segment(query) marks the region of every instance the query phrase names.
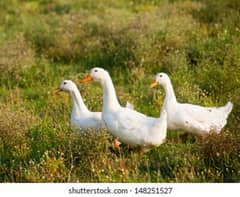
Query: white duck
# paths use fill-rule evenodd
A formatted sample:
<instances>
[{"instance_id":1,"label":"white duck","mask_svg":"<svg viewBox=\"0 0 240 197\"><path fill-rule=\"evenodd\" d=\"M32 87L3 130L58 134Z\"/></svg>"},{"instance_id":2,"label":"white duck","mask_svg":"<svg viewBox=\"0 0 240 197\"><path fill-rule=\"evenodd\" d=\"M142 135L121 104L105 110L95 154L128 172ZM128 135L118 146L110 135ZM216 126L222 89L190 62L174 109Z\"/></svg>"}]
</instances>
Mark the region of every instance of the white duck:
<instances>
[{"instance_id":1,"label":"white duck","mask_svg":"<svg viewBox=\"0 0 240 197\"><path fill-rule=\"evenodd\" d=\"M181 129L185 131L203 136L205 136L211 132L220 133L221 129L224 127L227 122L227 118L233 107L233 103L229 102L224 106L220 107L204 107L196 105L184 103L178 103L176 99L174 91L170 79L166 73L158 73L155 77L155 81L150 86L151 88L159 84L162 85L166 93L162 109L167 111L168 116L167 121L168 129L171 130Z\"/></svg>"},{"instance_id":2,"label":"white duck","mask_svg":"<svg viewBox=\"0 0 240 197\"><path fill-rule=\"evenodd\" d=\"M73 129L79 129L81 130L90 129L98 130L106 127L101 117L101 112L90 112L84 103L80 93L76 85L73 81L69 80L63 80L60 85L59 88L55 89L54 92L55 93L62 91L69 93L72 99L73 105L71 115L71 125Z\"/></svg>"},{"instance_id":3,"label":"white duck","mask_svg":"<svg viewBox=\"0 0 240 197\"><path fill-rule=\"evenodd\" d=\"M69 80L63 80L60 85L58 89L57 87L53 92L56 93L62 91L69 93L72 99L73 105L72 111L71 114L71 125L72 129L81 131L83 130L90 129L99 130L105 128L105 124L102 120L102 113L100 112L90 112L84 103L80 93L76 85L73 81ZM114 139L114 145L117 150L119 150L119 148L120 142L116 139ZM133 109L134 107L131 103L127 102L126 107L130 109Z\"/></svg>"},{"instance_id":4,"label":"white duck","mask_svg":"<svg viewBox=\"0 0 240 197\"><path fill-rule=\"evenodd\" d=\"M162 111L160 118L155 118L149 117L134 110L123 107L119 104L116 94L115 89L110 76L108 72L102 68L96 68L91 69L91 72L81 81L82 83L87 82L92 80L98 82L102 85L103 89L103 99L102 118L111 134L116 137L121 141L133 147L138 147L143 152L147 151L153 147L156 147L163 143L166 137L167 131L167 114L165 110Z\"/></svg>"}]
</instances>

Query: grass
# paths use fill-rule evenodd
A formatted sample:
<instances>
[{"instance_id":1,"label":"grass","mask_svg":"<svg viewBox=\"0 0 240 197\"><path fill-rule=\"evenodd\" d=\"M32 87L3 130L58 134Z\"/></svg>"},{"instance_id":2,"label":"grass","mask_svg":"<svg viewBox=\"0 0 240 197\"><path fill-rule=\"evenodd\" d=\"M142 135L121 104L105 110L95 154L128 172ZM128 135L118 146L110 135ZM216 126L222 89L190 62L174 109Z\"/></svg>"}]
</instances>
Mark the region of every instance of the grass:
<instances>
[{"instance_id":1,"label":"grass","mask_svg":"<svg viewBox=\"0 0 240 197\"><path fill-rule=\"evenodd\" d=\"M45 0L38 1L18 0L3 0L0 5L0 45L0 182L7 182L239 182L240 176L239 122L240 118L240 66L239 11L238 0L221 1L213 0L176 0L172 1L160 0L145 1L141 0L125 1L100 0L97 4L92 0L67 1ZM231 100L234 104L234 108L221 135L211 135L204 141L192 135L182 138L182 131L169 132L166 143L143 155L129 151L124 144L120 154L113 150L113 137L106 131L88 131L84 136L79 136L71 130L69 119L71 108L71 101L67 94L52 95L51 91L58 86L63 79L70 79L76 82L89 109L95 111L101 111L102 101L102 89L96 84L83 85L78 83L78 79L82 78L88 70L95 66L104 67L109 71L115 84L120 102L124 105L128 101L134 104L135 109L147 115L158 116L163 102L164 93L161 87L150 91L148 87L157 72L167 72L171 77L178 100L208 106L220 106Z\"/></svg>"}]
</instances>

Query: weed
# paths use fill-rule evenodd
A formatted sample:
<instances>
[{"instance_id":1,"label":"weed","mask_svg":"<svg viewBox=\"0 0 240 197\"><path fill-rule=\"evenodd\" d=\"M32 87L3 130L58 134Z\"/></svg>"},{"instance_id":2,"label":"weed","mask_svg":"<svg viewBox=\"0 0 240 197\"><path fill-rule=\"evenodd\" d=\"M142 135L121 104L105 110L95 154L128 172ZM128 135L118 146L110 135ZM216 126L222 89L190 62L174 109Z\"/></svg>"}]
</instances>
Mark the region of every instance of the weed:
<instances>
[{"instance_id":1,"label":"weed","mask_svg":"<svg viewBox=\"0 0 240 197\"><path fill-rule=\"evenodd\" d=\"M44 0L38 1L16 0L1 0L0 6L0 96L0 182L7 182L240 182L239 165L240 77L239 0L183 0L179 1L151 0L118 1L102 0L97 3L93 0L70 1ZM125 105L127 101L131 102L136 110L155 117L159 116L165 94L161 87L151 90L147 87L157 72L167 72L171 78L177 98L181 102L192 103L207 106L220 106L231 100L234 106L226 127L220 135L211 135L203 141L192 135L182 138L182 131L168 132L167 142L143 155L128 149L127 145L123 144L120 154L113 149L113 138L107 130L97 131L90 130L80 135L71 130L70 123L71 100L67 94L52 95L51 91L64 79L70 79L76 82L89 109L93 111L102 111L102 91L99 85L81 85L77 82L94 66L104 67L110 72L121 104Z\"/></svg>"}]
</instances>

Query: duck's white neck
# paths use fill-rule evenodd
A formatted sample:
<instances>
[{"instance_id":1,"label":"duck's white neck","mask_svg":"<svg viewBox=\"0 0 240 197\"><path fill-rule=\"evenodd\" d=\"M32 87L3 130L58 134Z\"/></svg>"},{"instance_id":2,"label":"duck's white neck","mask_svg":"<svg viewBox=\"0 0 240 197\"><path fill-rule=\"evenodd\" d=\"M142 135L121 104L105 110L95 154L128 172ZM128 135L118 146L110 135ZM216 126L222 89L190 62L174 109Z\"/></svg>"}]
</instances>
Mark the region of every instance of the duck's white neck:
<instances>
[{"instance_id":1,"label":"duck's white neck","mask_svg":"<svg viewBox=\"0 0 240 197\"><path fill-rule=\"evenodd\" d=\"M116 108L120 107L120 105L118 101L116 93L111 77L110 77L108 73L103 81L101 81L101 84L103 88L103 113L107 111L116 109Z\"/></svg>"},{"instance_id":2,"label":"duck's white neck","mask_svg":"<svg viewBox=\"0 0 240 197\"><path fill-rule=\"evenodd\" d=\"M82 115L88 113L89 111L85 105L83 101L80 93L78 89L76 88L74 88L74 89L70 91L70 95L72 99L73 105L71 116L73 118L78 118Z\"/></svg>"},{"instance_id":3,"label":"duck's white neck","mask_svg":"<svg viewBox=\"0 0 240 197\"><path fill-rule=\"evenodd\" d=\"M163 86L165 90L165 94L166 92L164 103L165 105L169 102L172 104L178 103L177 102L173 87L170 80L165 84Z\"/></svg>"}]
</instances>

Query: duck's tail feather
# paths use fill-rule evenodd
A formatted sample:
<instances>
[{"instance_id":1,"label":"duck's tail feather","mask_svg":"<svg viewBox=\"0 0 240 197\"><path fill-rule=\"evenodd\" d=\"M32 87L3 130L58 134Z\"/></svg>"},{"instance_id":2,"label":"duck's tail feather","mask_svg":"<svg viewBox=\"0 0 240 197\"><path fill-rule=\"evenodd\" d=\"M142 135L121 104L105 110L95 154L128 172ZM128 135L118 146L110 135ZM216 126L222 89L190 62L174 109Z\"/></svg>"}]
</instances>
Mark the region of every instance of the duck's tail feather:
<instances>
[{"instance_id":1,"label":"duck's tail feather","mask_svg":"<svg viewBox=\"0 0 240 197\"><path fill-rule=\"evenodd\" d=\"M225 115L226 119L229 115L233 108L233 103L229 101L225 106L225 108L224 106L226 117Z\"/></svg>"},{"instance_id":2,"label":"duck's tail feather","mask_svg":"<svg viewBox=\"0 0 240 197\"><path fill-rule=\"evenodd\" d=\"M160 114L160 120L163 121L167 121L167 113L165 109L163 109Z\"/></svg>"},{"instance_id":3,"label":"duck's tail feather","mask_svg":"<svg viewBox=\"0 0 240 197\"><path fill-rule=\"evenodd\" d=\"M167 114L166 110L162 110L159 118L156 119L153 123L150 136L153 136L152 140L151 138L151 143L155 144L155 146L157 146L164 142L165 138L166 140L167 132Z\"/></svg>"},{"instance_id":4,"label":"duck's tail feather","mask_svg":"<svg viewBox=\"0 0 240 197\"><path fill-rule=\"evenodd\" d=\"M131 103L127 101L126 105L126 109L127 108L134 110L134 107L132 103L131 105Z\"/></svg>"},{"instance_id":5,"label":"duck's tail feather","mask_svg":"<svg viewBox=\"0 0 240 197\"><path fill-rule=\"evenodd\" d=\"M160 114L160 119L161 129L163 136L163 138L166 138L167 134L167 113L165 109L163 109Z\"/></svg>"},{"instance_id":6,"label":"duck's tail feather","mask_svg":"<svg viewBox=\"0 0 240 197\"><path fill-rule=\"evenodd\" d=\"M212 125L212 128L209 129L216 132L216 133L220 133L222 129L227 123L227 119L233 108L233 104L229 101L225 106L220 107L219 116L221 118L216 119L215 124Z\"/></svg>"}]
</instances>

